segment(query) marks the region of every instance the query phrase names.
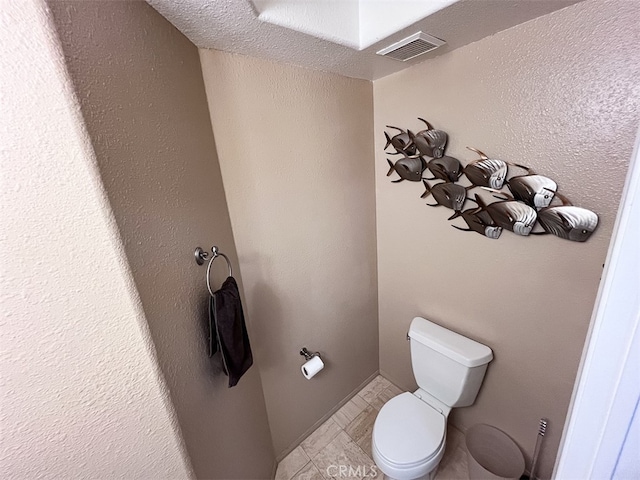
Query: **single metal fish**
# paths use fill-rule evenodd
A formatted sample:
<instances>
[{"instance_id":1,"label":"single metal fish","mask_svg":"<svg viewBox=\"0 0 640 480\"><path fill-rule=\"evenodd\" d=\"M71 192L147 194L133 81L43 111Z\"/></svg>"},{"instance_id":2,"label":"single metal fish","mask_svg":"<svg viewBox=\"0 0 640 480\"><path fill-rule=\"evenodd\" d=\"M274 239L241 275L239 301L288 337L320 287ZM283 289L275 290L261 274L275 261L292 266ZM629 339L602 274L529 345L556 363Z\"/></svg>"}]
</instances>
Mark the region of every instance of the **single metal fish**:
<instances>
[{"instance_id":1,"label":"single metal fish","mask_svg":"<svg viewBox=\"0 0 640 480\"><path fill-rule=\"evenodd\" d=\"M508 180L507 184L515 199L522 201L531 206L538 208L543 208L549 206L553 199L557 190L557 186L556 182L549 178L541 175L533 174L514 177Z\"/></svg>"},{"instance_id":2,"label":"single metal fish","mask_svg":"<svg viewBox=\"0 0 640 480\"><path fill-rule=\"evenodd\" d=\"M479 208L474 208L463 211L465 212L457 212L447 220L452 220L461 216L468 226L470 228L462 228L455 225L451 226L462 231L474 231L489 238L494 239L500 238L503 228L499 226L497 226L489 214L485 211Z\"/></svg>"},{"instance_id":3,"label":"single metal fish","mask_svg":"<svg viewBox=\"0 0 640 480\"><path fill-rule=\"evenodd\" d=\"M589 210L571 205L556 206L543 208L538 213L538 221L544 230L561 238L579 242L583 242L587 240L595 230L598 224L598 215Z\"/></svg>"},{"instance_id":4,"label":"single metal fish","mask_svg":"<svg viewBox=\"0 0 640 480\"><path fill-rule=\"evenodd\" d=\"M427 167L434 177L426 180L440 179L448 182L456 182L462 174L462 165L455 157L443 156L440 158L434 158L427 163Z\"/></svg>"},{"instance_id":5,"label":"single metal fish","mask_svg":"<svg viewBox=\"0 0 640 480\"><path fill-rule=\"evenodd\" d=\"M407 131L397 127L387 125L388 128L394 129L400 132L391 138L387 132L385 132L385 137L387 142L384 148L385 150L391 145L397 151L393 153L386 152L392 154L398 154L405 153L410 156L416 154L416 147L413 143Z\"/></svg>"},{"instance_id":6,"label":"single metal fish","mask_svg":"<svg viewBox=\"0 0 640 480\"><path fill-rule=\"evenodd\" d=\"M406 180L417 182L422 179L422 174L426 168L426 162L420 157L410 157L403 153L405 158L398 160L395 164L387 158L390 168L386 176L390 176L395 171L400 177L400 179L391 181L397 183Z\"/></svg>"},{"instance_id":7,"label":"single metal fish","mask_svg":"<svg viewBox=\"0 0 640 480\"><path fill-rule=\"evenodd\" d=\"M492 188L498 190L502 188L508 173L508 167L509 165L523 169L530 173L534 173L529 168L518 164L507 162L497 159L491 159L482 152L474 148L466 147L466 148L479 154L482 159L471 162L464 168L464 172L467 177L475 186Z\"/></svg>"},{"instance_id":8,"label":"single metal fish","mask_svg":"<svg viewBox=\"0 0 640 480\"><path fill-rule=\"evenodd\" d=\"M510 200L495 202L488 205L476 193L475 198L480 208L488 213L496 225L520 235L525 236L529 235L535 224L537 217L537 213L535 209L521 202Z\"/></svg>"},{"instance_id":9,"label":"single metal fish","mask_svg":"<svg viewBox=\"0 0 640 480\"><path fill-rule=\"evenodd\" d=\"M502 188L508 172L508 168L507 163L502 160L489 158L482 152L470 147L466 148L479 154L482 159L471 162L464 169L464 173L472 184L476 186L493 188L498 190Z\"/></svg>"},{"instance_id":10,"label":"single metal fish","mask_svg":"<svg viewBox=\"0 0 640 480\"><path fill-rule=\"evenodd\" d=\"M433 158L439 158L443 156L448 137L444 131L434 129L426 120L419 118L419 120L426 124L427 129L419 131L417 134L413 134L410 130L406 130L411 140L421 154Z\"/></svg>"},{"instance_id":11,"label":"single metal fish","mask_svg":"<svg viewBox=\"0 0 640 480\"><path fill-rule=\"evenodd\" d=\"M422 194L420 198L425 198L431 194L438 204L426 204L430 206L437 206L441 205L460 212L467 198L467 188L455 183L447 182L438 183L431 187L426 180L423 179L423 183L425 187L426 191Z\"/></svg>"}]
</instances>

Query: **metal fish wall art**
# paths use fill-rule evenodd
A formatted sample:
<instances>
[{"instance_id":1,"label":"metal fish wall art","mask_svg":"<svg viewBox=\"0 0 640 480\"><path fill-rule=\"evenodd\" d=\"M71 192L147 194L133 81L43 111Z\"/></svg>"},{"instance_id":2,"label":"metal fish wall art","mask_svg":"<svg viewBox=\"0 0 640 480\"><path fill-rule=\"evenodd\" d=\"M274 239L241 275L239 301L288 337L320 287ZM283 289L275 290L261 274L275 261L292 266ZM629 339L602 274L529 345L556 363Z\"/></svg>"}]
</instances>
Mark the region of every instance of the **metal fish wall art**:
<instances>
[{"instance_id":1,"label":"metal fish wall art","mask_svg":"<svg viewBox=\"0 0 640 480\"><path fill-rule=\"evenodd\" d=\"M419 120L426 124L427 129L419 131L417 134L413 134L409 129L407 132L411 140L421 155L423 155L434 158L439 158L443 156L448 137L445 131L435 129L425 120L419 117Z\"/></svg>"},{"instance_id":2,"label":"metal fish wall art","mask_svg":"<svg viewBox=\"0 0 640 480\"><path fill-rule=\"evenodd\" d=\"M390 145L397 151L393 153L387 152L392 155L405 153L410 156L415 155L416 151L416 147L413 143L410 137L408 132L400 128L392 126L387 125L388 128L394 129L400 132L391 138L387 132L385 132L385 137L387 142L384 148L386 150Z\"/></svg>"},{"instance_id":3,"label":"metal fish wall art","mask_svg":"<svg viewBox=\"0 0 640 480\"><path fill-rule=\"evenodd\" d=\"M387 158L390 168L386 176L390 176L394 171L401 177L397 180L393 180L392 183L398 183L405 180L419 182L422 178L422 174L426 168L426 162L420 157L410 157L404 154L404 158L397 161L394 163Z\"/></svg>"},{"instance_id":4,"label":"metal fish wall art","mask_svg":"<svg viewBox=\"0 0 640 480\"><path fill-rule=\"evenodd\" d=\"M426 180L423 179L423 183L425 187L426 191L422 194L420 198L425 198L431 194L438 204L426 204L430 206L444 206L457 212L461 210L467 198L467 191L468 187L464 187L458 184L447 182L438 183L431 187Z\"/></svg>"},{"instance_id":5,"label":"metal fish wall art","mask_svg":"<svg viewBox=\"0 0 640 480\"><path fill-rule=\"evenodd\" d=\"M569 201L563 196L558 194L558 196L563 201L563 205L557 206L551 206L541 209L538 213L538 221L546 233L552 234L564 239L580 242L586 241L596 229L599 221L598 215L587 209L571 205Z\"/></svg>"},{"instance_id":6,"label":"metal fish wall art","mask_svg":"<svg viewBox=\"0 0 640 480\"><path fill-rule=\"evenodd\" d=\"M535 209L521 202L513 200L498 201L487 205L477 193L474 197L480 208L488 213L496 225L522 236L528 236L535 225L537 218L537 213Z\"/></svg>"},{"instance_id":7,"label":"metal fish wall art","mask_svg":"<svg viewBox=\"0 0 640 480\"><path fill-rule=\"evenodd\" d=\"M462 231L474 231L482 235L492 239L498 239L502 233L503 227L497 226L489 214L485 211L479 208L474 208L463 211L465 212L457 212L447 220L452 220L461 216L468 226L470 228L462 228L452 224L452 227Z\"/></svg>"},{"instance_id":8,"label":"metal fish wall art","mask_svg":"<svg viewBox=\"0 0 640 480\"><path fill-rule=\"evenodd\" d=\"M449 219L463 218L467 228L456 225L450 226L462 231L471 231L492 239L498 239L505 229L521 236L552 234L560 238L581 242L587 241L599 225L598 215L590 210L572 205L570 201L558 192L558 185L553 179L536 173L526 166L489 157L478 149L466 147L481 157L463 167L458 159L443 154L449 138L446 132L434 129L428 121L418 117L427 127L414 134L411 130L388 125L389 129L397 130L398 134L392 135L385 131L386 144L384 148L386 154L403 156L394 163L387 157L389 168L387 176L397 173L398 177L393 183L422 181L426 189L420 198L433 197L436 203L426 203L431 207L443 206L455 211ZM488 203L476 193L475 198L468 198L468 191L477 187L493 192L498 201ZM525 170L526 174L510 175L510 166ZM471 185L464 186L457 183L464 173ZM462 210L467 200L477 203L477 207ZM552 205L555 199L562 201L562 205ZM425 170L430 170L431 178L425 177ZM428 182L433 180L442 181L431 186ZM540 226L533 231L538 222ZM387 151L391 146L394 151Z\"/></svg>"},{"instance_id":9,"label":"metal fish wall art","mask_svg":"<svg viewBox=\"0 0 640 480\"><path fill-rule=\"evenodd\" d=\"M439 179L448 182L456 182L462 174L462 165L456 158L448 156L441 156L443 157L433 159L427 162L427 169L433 174L433 178L429 178L426 180L434 180Z\"/></svg>"},{"instance_id":10,"label":"metal fish wall art","mask_svg":"<svg viewBox=\"0 0 640 480\"><path fill-rule=\"evenodd\" d=\"M533 174L513 177L507 181L507 185L514 198L536 208L543 208L549 206L553 199L557 191L557 186L556 182L549 178L541 175Z\"/></svg>"}]
</instances>

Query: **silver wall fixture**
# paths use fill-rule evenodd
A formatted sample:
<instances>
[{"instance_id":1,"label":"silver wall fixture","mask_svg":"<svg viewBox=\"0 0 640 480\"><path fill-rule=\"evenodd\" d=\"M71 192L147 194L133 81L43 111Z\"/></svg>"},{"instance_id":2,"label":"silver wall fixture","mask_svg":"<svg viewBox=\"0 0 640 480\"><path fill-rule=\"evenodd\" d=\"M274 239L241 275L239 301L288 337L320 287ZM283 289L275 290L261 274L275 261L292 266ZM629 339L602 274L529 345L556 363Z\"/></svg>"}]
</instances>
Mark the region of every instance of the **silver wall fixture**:
<instances>
[{"instance_id":1,"label":"silver wall fixture","mask_svg":"<svg viewBox=\"0 0 640 480\"><path fill-rule=\"evenodd\" d=\"M318 357L320 356L319 352L309 352L307 348L303 347L300 351L300 355L304 356L307 361L312 359L312 358L317 356Z\"/></svg>"},{"instance_id":2,"label":"silver wall fixture","mask_svg":"<svg viewBox=\"0 0 640 480\"><path fill-rule=\"evenodd\" d=\"M214 261L218 256L223 257L226 261L228 268L228 276L231 277L233 276L232 267L231 263L229 259L224 253L220 252L217 246L212 246L211 251L211 256L205 251L200 247L196 247L194 252L195 260L198 265L203 265L206 260L209 259L206 274L206 279L207 287L209 292L212 297L214 296L211 286L210 279L210 273L211 267Z\"/></svg>"}]
</instances>

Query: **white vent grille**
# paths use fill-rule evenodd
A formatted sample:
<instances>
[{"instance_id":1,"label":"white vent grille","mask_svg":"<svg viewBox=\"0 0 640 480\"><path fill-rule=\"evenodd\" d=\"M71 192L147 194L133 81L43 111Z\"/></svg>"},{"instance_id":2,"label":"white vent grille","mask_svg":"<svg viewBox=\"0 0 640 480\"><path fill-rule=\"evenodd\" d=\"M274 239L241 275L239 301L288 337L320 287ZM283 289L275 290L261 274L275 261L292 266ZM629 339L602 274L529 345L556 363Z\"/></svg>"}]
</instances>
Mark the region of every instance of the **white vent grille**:
<instances>
[{"instance_id":1,"label":"white vent grille","mask_svg":"<svg viewBox=\"0 0 640 480\"><path fill-rule=\"evenodd\" d=\"M437 38L422 32L418 32L377 52L378 55L386 56L401 61L406 61L433 50L445 44L446 42Z\"/></svg>"}]
</instances>

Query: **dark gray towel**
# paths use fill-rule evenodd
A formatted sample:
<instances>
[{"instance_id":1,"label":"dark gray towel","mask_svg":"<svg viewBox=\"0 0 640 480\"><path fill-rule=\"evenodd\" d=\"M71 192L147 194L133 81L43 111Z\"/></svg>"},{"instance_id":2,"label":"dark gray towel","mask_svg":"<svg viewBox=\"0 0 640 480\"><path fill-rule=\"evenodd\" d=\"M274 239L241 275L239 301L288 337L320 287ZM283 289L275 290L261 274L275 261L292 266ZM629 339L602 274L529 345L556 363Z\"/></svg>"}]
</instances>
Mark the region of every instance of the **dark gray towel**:
<instances>
[{"instance_id":1,"label":"dark gray towel","mask_svg":"<svg viewBox=\"0 0 640 480\"><path fill-rule=\"evenodd\" d=\"M209 321L210 333L209 356L211 356L220 348L224 369L229 378L229 387L235 386L243 374L249 369L253 362L252 354L249 341L239 291L234 277L227 277L221 288L214 293L209 302Z\"/></svg>"}]
</instances>

